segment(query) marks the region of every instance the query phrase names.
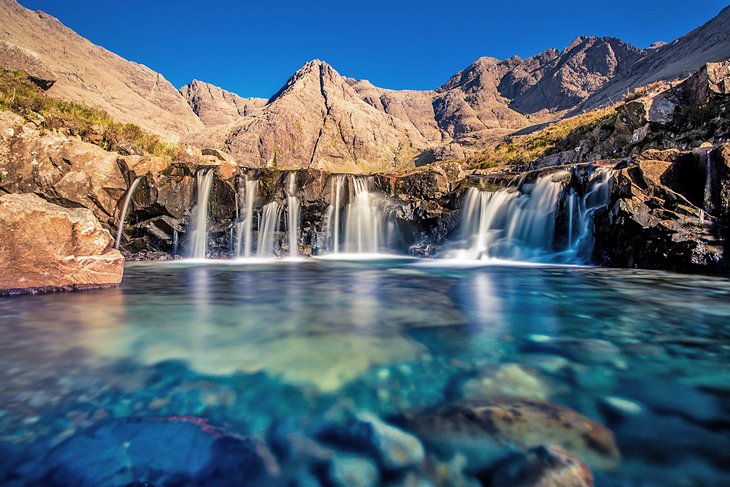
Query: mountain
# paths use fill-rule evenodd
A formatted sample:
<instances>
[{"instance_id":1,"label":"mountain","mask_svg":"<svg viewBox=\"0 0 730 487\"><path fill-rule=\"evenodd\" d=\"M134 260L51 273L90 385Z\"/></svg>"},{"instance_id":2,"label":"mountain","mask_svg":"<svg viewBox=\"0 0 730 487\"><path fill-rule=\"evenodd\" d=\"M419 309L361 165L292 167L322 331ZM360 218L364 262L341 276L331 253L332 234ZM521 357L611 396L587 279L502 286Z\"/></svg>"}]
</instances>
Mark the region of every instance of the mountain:
<instances>
[{"instance_id":1,"label":"mountain","mask_svg":"<svg viewBox=\"0 0 730 487\"><path fill-rule=\"evenodd\" d=\"M90 42L62 24L57 19L42 12L33 12L21 6L14 0L0 0L0 65L9 69L19 69L30 68L55 82L47 92L52 96L86 104L106 111L117 120L135 124L170 141L175 141L204 127L181 94L161 75L140 64L128 61Z\"/></svg>"},{"instance_id":2,"label":"mountain","mask_svg":"<svg viewBox=\"0 0 730 487\"><path fill-rule=\"evenodd\" d=\"M196 114L206 126L212 126L230 123L247 116L257 109L266 104L267 100L262 98L244 98L216 86L198 80L194 80L179 91Z\"/></svg>"},{"instance_id":3,"label":"mountain","mask_svg":"<svg viewBox=\"0 0 730 487\"><path fill-rule=\"evenodd\" d=\"M643 56L635 62L626 70L616 76L600 90L594 94L578 108L587 109L618 101L628 92L656 81L669 80L685 77L709 62L718 62L730 58L730 6L725 8L714 18L702 26L670 43L658 45L654 48L645 51Z\"/></svg>"},{"instance_id":4,"label":"mountain","mask_svg":"<svg viewBox=\"0 0 730 487\"><path fill-rule=\"evenodd\" d=\"M428 142L414 127L365 103L343 77L328 64L318 60L307 63L292 76L280 91L271 98L265 106L239 121L227 125L212 127L192 137L190 141L199 145L212 145L227 151L244 165L327 169L336 171L367 172L378 170L392 170L410 165L419 152L428 147Z\"/></svg>"}]
</instances>

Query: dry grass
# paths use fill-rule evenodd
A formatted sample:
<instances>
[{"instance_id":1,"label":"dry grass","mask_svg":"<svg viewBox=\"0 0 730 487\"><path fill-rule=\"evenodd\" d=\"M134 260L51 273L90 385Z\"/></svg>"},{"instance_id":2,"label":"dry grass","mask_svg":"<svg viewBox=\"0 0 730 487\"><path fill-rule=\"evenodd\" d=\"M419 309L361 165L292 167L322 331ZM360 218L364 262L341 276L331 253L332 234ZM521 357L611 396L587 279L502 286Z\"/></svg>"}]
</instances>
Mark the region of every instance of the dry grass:
<instances>
[{"instance_id":1,"label":"dry grass","mask_svg":"<svg viewBox=\"0 0 730 487\"><path fill-rule=\"evenodd\" d=\"M482 169L507 165L526 164L542 157L562 151L575 146L592 131L601 126L610 126L614 124L616 116L615 108L604 108L559 121L531 134L509 138L492 149L488 149L466 161L468 166Z\"/></svg>"},{"instance_id":2,"label":"dry grass","mask_svg":"<svg viewBox=\"0 0 730 487\"><path fill-rule=\"evenodd\" d=\"M117 122L107 112L78 103L69 102L47 96L39 87L32 83L24 73L5 70L0 72L0 110L9 110L37 123L44 128L65 130L72 135L76 135L107 150L115 150L124 145L131 145L148 154L173 159L180 149L177 145L162 142L157 136L149 133L134 124L125 124Z\"/></svg>"}]
</instances>

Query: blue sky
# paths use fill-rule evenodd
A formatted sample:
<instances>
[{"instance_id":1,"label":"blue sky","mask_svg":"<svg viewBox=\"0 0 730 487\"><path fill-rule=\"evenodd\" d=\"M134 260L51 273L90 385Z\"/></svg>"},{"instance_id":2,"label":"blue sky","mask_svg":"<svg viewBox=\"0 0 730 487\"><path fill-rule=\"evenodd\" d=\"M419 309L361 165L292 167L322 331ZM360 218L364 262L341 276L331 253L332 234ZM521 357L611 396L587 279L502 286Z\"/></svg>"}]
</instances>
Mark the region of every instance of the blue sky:
<instances>
[{"instance_id":1,"label":"blue sky","mask_svg":"<svg viewBox=\"0 0 730 487\"><path fill-rule=\"evenodd\" d=\"M207 81L244 96L270 97L305 62L316 57L330 63L343 75L366 79L381 87L397 89L432 89L444 83L449 77L481 56L504 58L516 55L527 57L550 47L563 48L578 35L614 36L644 48L656 40L671 41L714 17L728 2L716 0L629 0L479 1L384 0L348 2L343 0L255 1L126 0L122 2L95 0L20 0L23 6L48 12L86 38L122 56L160 72L178 88L193 79Z\"/></svg>"}]
</instances>

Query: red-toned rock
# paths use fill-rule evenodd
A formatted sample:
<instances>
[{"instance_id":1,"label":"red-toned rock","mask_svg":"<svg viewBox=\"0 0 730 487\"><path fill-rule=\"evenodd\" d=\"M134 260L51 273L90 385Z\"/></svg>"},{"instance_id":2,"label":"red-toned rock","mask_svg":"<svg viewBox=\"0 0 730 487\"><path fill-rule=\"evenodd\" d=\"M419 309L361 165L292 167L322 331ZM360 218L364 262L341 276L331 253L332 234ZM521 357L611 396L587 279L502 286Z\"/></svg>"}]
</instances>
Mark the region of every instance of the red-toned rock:
<instances>
[{"instance_id":1,"label":"red-toned rock","mask_svg":"<svg viewBox=\"0 0 730 487\"><path fill-rule=\"evenodd\" d=\"M0 294L30 293L85 289L118 285L121 281L124 268L124 259L119 251L112 248L113 240L109 232L103 228L90 210L83 208L64 208L48 202L33 194L9 194L0 197Z\"/></svg>"}]
</instances>

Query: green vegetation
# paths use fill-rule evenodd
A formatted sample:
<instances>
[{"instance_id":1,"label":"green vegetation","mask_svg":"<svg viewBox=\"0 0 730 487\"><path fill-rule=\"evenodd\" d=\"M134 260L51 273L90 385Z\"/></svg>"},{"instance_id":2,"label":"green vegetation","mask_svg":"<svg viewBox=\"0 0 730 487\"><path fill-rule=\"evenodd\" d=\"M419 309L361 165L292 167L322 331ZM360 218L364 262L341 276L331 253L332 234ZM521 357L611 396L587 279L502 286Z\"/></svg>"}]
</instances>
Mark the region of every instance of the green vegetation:
<instances>
[{"instance_id":1,"label":"green vegetation","mask_svg":"<svg viewBox=\"0 0 730 487\"><path fill-rule=\"evenodd\" d=\"M24 73L5 70L0 70L0 110L9 110L47 129L57 129L66 131L71 135L79 136L82 140L93 143L107 150L117 150L124 145L131 145L148 154L163 157L174 158L179 150L178 146L162 142L157 136L149 133L134 124L125 124L117 122L105 111L89 107L83 104L65 101L47 96L39 87L32 83Z\"/></svg>"},{"instance_id":2,"label":"green vegetation","mask_svg":"<svg viewBox=\"0 0 730 487\"><path fill-rule=\"evenodd\" d=\"M611 128L615 122L617 114L614 108L606 108L583 114L557 122L531 134L513 137L499 144L495 147L467 160L469 166L483 169L504 165L526 164L542 157L560 152L575 146L597 128Z\"/></svg>"}]
</instances>

